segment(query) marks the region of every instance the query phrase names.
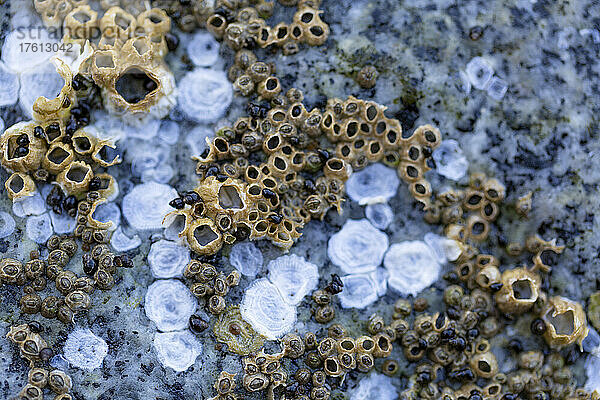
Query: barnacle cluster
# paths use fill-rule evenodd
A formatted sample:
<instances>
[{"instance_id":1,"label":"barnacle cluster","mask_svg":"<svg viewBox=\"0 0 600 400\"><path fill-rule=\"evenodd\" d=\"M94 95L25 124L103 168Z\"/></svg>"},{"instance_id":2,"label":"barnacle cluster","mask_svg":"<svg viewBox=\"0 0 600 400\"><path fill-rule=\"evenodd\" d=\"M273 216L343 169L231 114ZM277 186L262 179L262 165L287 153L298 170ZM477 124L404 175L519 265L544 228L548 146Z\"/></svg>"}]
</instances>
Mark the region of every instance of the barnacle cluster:
<instances>
[{"instance_id":1,"label":"barnacle cluster","mask_svg":"<svg viewBox=\"0 0 600 400\"><path fill-rule=\"evenodd\" d=\"M218 315L224 312L226 308L226 303L225 298L231 287L238 286L240 279L240 273L236 270L232 271L226 277L222 272L218 272L213 265L195 260L191 260L187 265L184 272L184 276L191 281L190 288L191 293L198 298L205 298L210 314Z\"/></svg>"},{"instance_id":2,"label":"barnacle cluster","mask_svg":"<svg viewBox=\"0 0 600 400\"><path fill-rule=\"evenodd\" d=\"M72 385L71 378L63 371L49 367L48 362L54 353L45 340L41 337L40 333L42 329L38 323L31 323L16 326L12 326L6 336L10 341L19 346L21 356L29 361L30 365L30 369L28 373L28 382L23 388L19 394L19 398L28 399L43 399L45 390L50 391L54 393L53 400L72 400L70 393Z\"/></svg>"},{"instance_id":3,"label":"barnacle cluster","mask_svg":"<svg viewBox=\"0 0 600 400\"><path fill-rule=\"evenodd\" d=\"M114 285L114 275L118 267L132 267L133 265L126 255L114 255L105 244L97 244L90 252L83 255L83 270L87 276L79 276L65 268L79 248L74 238L66 237L52 236L45 245L50 252L46 259L41 259L38 251L32 251L30 260L24 264L17 260L10 258L4 258L0 260L0 283L23 286L23 295L20 300L21 311L26 314L35 314L40 313L43 317L51 319L55 318L66 324L72 323L75 314L87 311L92 305L91 295L97 288L104 291L111 289ZM48 287L48 281L53 282L59 295L50 294L43 298L39 295Z\"/></svg>"}]
</instances>

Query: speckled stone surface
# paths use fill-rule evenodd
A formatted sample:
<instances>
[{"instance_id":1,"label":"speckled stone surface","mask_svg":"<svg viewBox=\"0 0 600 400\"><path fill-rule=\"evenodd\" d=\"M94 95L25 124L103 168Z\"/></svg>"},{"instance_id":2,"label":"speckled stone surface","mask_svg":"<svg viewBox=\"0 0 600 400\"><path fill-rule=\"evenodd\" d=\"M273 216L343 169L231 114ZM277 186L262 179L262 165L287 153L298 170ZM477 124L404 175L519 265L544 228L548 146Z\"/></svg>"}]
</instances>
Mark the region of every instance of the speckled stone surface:
<instances>
[{"instance_id":1,"label":"speckled stone surface","mask_svg":"<svg viewBox=\"0 0 600 400\"><path fill-rule=\"evenodd\" d=\"M308 107L323 106L327 98L353 95L389 106L386 114L399 119L405 131L424 123L433 123L441 129L443 137L458 140L470 163L470 172L483 171L507 184L508 201L486 247L501 259L502 265L515 266L526 260L508 257L497 246L507 239L522 242L527 235L538 233L545 239L557 238L566 248L549 276L548 292L583 302L600 287L599 235L600 131L600 61L600 44L577 32L582 29L597 29L600 24L600 3L592 1L517 0L513 2L473 1L323 0L323 19L331 26L331 36L323 47L305 48L295 56L262 55L275 63L284 88L294 85L303 90ZM203 399L214 395L211 384L221 370L241 372L239 357L218 350L210 329L199 335L205 349L190 369L180 374L160 365L152 345L155 327L144 315L143 302L146 288L153 280L145 259L151 242L159 239L159 235L141 234L143 245L129 253L134 257L135 268L120 272L115 288L107 293L94 292L92 311L76 319L75 326L89 328L108 343L109 351L102 368L91 371L66 368L73 379L73 396L77 399ZM31 319L18 313L19 290L5 285L0 290L0 399L16 394L26 382L27 367L15 347L2 337L11 324ZM342 216L330 212L323 222L311 221L292 251L319 266L322 286L331 273L340 271L327 260L326 241L349 218L364 218L364 207L347 200ZM440 232L440 227L425 224L405 185L401 184L396 197L389 202L396 215L386 232L391 243L407 240L421 240L426 232ZM466 93L459 73L476 56L484 57L493 67L497 76L508 82L508 91L500 101L493 100L485 91L474 89ZM170 148L169 162L177 173L168 183L182 191L194 184L194 167L184 136L195 126L174 109L169 117L181 125L179 141ZM389 306L398 297L391 292L364 310L338 310L338 320L347 326L350 334L357 334L370 314L377 311L390 318ZM21 258L34 247L24 234L24 219L17 218L17 232L0 243L0 255ZM58 354L71 328L54 321L50 322L34 317L47 327L44 335ZM139 178L130 177L127 142L123 143L126 162L111 169L122 184L118 203ZM380 74L374 89L362 90L352 77L365 65L374 65ZM532 190L534 208L528 220L518 218L512 206L514 199ZM192 67L181 48L166 58L178 79ZM309 301L298 306L299 332L319 327L310 320ZM406 387L411 368L396 349L392 356L401 361L401 371L393 382L399 388ZM235 98L227 116L215 126L231 122L244 113L245 99ZM0 108L0 115L8 126L24 118L18 106ZM430 300L431 311L440 306L441 281L421 294ZM237 303L251 279L243 277L239 286L228 295L228 302ZM265 242L258 242L267 263L282 252ZM220 64L222 69L232 63L232 52L222 47ZM278 7L273 20L290 20L292 10ZM362 374L350 374L343 387L347 390L355 386ZM11 205L2 188L0 210L11 211ZM219 258L219 265L230 271L226 247ZM430 171L433 188L441 188L446 182ZM512 366L514 362L499 351L497 355L503 367ZM511 332L528 331L528 320L511 327ZM574 366L580 385L583 381L580 358ZM525 344L539 349L542 339L530 338ZM3 16L0 40L6 35L7 19ZM491 344L502 345L507 337L500 334ZM81 274L81 264L73 261L69 268ZM7 14L6 2L0 8L0 14ZM258 277L266 276L266 267L261 268ZM8 177L5 171L0 171L2 182ZM337 399L346 398L342 392L336 392ZM484 33L477 39L473 33L478 30Z\"/></svg>"}]
</instances>

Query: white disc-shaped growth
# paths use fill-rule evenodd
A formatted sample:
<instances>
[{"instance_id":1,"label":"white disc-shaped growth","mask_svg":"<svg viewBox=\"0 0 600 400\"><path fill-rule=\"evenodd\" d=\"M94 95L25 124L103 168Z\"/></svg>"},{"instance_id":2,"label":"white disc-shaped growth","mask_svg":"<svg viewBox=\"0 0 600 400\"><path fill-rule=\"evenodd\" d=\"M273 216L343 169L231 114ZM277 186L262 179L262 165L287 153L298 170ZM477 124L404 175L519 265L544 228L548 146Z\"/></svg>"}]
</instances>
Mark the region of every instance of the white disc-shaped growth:
<instances>
[{"instance_id":1,"label":"white disc-shaped growth","mask_svg":"<svg viewBox=\"0 0 600 400\"><path fill-rule=\"evenodd\" d=\"M392 385L392 378L386 376L375 372L372 372L360 380L358 386L350 392L350 400L396 400L398 396L397 388Z\"/></svg>"},{"instance_id":2,"label":"white disc-shaped growth","mask_svg":"<svg viewBox=\"0 0 600 400\"><path fill-rule=\"evenodd\" d=\"M233 100L233 91L232 86L223 71L219 71L199 68L185 75L178 85L179 92L178 101L180 109L186 114L188 118L200 123L207 122L214 122L223 116Z\"/></svg>"},{"instance_id":3,"label":"white disc-shaped growth","mask_svg":"<svg viewBox=\"0 0 600 400\"><path fill-rule=\"evenodd\" d=\"M138 230L152 230L162 228L162 221L166 214L173 210L168 203L178 196L177 190L167 185L153 182L149 182L134 187L128 194L124 196L122 204L122 211L129 224L134 228Z\"/></svg>"},{"instance_id":4,"label":"white disc-shaped growth","mask_svg":"<svg viewBox=\"0 0 600 400\"><path fill-rule=\"evenodd\" d=\"M16 225L14 218L8 213L0 210L0 239L6 238L14 232Z\"/></svg>"},{"instance_id":5,"label":"white disc-shaped growth","mask_svg":"<svg viewBox=\"0 0 600 400\"><path fill-rule=\"evenodd\" d=\"M453 181L457 181L467 174L469 164L460 147L457 141L451 139L447 139L442 142L439 147L433 151L433 158L436 164L436 171L441 175Z\"/></svg>"},{"instance_id":6,"label":"white disc-shaped growth","mask_svg":"<svg viewBox=\"0 0 600 400\"><path fill-rule=\"evenodd\" d=\"M272 340L279 338L290 331L293 327L296 321L296 307L289 304L284 300L279 291L268 279L264 278L255 281L248 287L244 295L240 308L241 315L257 332Z\"/></svg>"},{"instance_id":7,"label":"white disc-shaped growth","mask_svg":"<svg viewBox=\"0 0 600 400\"><path fill-rule=\"evenodd\" d=\"M153 344L159 360L163 366L171 368L177 372L181 372L186 370L194 364L196 359L202 352L202 346L200 342L188 329L184 331L162 333L159 332L155 333Z\"/></svg>"},{"instance_id":8,"label":"white disc-shaped growth","mask_svg":"<svg viewBox=\"0 0 600 400\"><path fill-rule=\"evenodd\" d=\"M233 245L229 256L229 260L232 266L233 266L242 274L246 276L254 277L263 264L263 256L261 250L257 248L254 243L247 241L245 242L239 242Z\"/></svg>"},{"instance_id":9,"label":"white disc-shaped growth","mask_svg":"<svg viewBox=\"0 0 600 400\"><path fill-rule=\"evenodd\" d=\"M0 60L0 106L5 106L14 104L17 102L19 95L19 87L20 87L18 75L15 74L9 71Z\"/></svg>"},{"instance_id":10,"label":"white disc-shaped growth","mask_svg":"<svg viewBox=\"0 0 600 400\"><path fill-rule=\"evenodd\" d=\"M101 338L92 333L88 328L84 329L77 329L70 333L64 345L63 351L65 359L74 367L87 370L91 370L101 367L104 359L108 353L108 344Z\"/></svg>"},{"instance_id":11,"label":"white disc-shaped growth","mask_svg":"<svg viewBox=\"0 0 600 400\"><path fill-rule=\"evenodd\" d=\"M172 278L182 276L184 270L190 259L189 250L185 247L177 244L177 243L165 240L159 240L151 245L147 258L152 274L156 278Z\"/></svg>"},{"instance_id":12,"label":"white disc-shaped growth","mask_svg":"<svg viewBox=\"0 0 600 400\"><path fill-rule=\"evenodd\" d=\"M394 215L393 211L390 206L386 203L368 204L365 209L365 215L369 221L375 228L380 229L386 229L394 219Z\"/></svg>"},{"instance_id":13,"label":"white disc-shaped growth","mask_svg":"<svg viewBox=\"0 0 600 400\"><path fill-rule=\"evenodd\" d=\"M438 259L433 251L428 245L421 241L405 241L407 242L398 243L391 245L384 259L384 265L390 275L388 283L392 288L405 295L415 295L432 284L438 279L441 269Z\"/></svg>"},{"instance_id":14,"label":"white disc-shaped growth","mask_svg":"<svg viewBox=\"0 0 600 400\"><path fill-rule=\"evenodd\" d=\"M373 203L384 202L395 196L400 182L396 171L380 163L376 163L370 165L359 171L351 174L346 184L346 192L351 199L362 205Z\"/></svg>"},{"instance_id":15,"label":"white disc-shaped growth","mask_svg":"<svg viewBox=\"0 0 600 400\"><path fill-rule=\"evenodd\" d=\"M183 329L187 327L189 318L196 310L197 302L195 298L183 283L174 279L158 280L151 284L147 291L145 298L145 312L148 318L156 323L158 330L167 332Z\"/></svg>"},{"instance_id":16,"label":"white disc-shaped growth","mask_svg":"<svg viewBox=\"0 0 600 400\"><path fill-rule=\"evenodd\" d=\"M269 275L269 279L278 289L286 302L292 305L296 305L301 302L303 298L317 287L319 276L318 269L316 265L307 261L302 257L295 255L288 255L279 257L269 262L268 267Z\"/></svg>"},{"instance_id":17,"label":"white disc-shaped growth","mask_svg":"<svg viewBox=\"0 0 600 400\"><path fill-rule=\"evenodd\" d=\"M344 225L340 231L335 234L329 239L328 246L328 255L332 263L338 266L346 273L362 273L372 271L380 264L388 247L388 238L386 234L373 227L366 218L359 220L348 220Z\"/></svg>"},{"instance_id":18,"label":"white disc-shaped growth","mask_svg":"<svg viewBox=\"0 0 600 400\"><path fill-rule=\"evenodd\" d=\"M378 293L379 289L377 284L372 278L371 274L353 274L342 277L341 279L343 283L343 290L337 295L343 308L364 308L378 300L379 296Z\"/></svg>"},{"instance_id":19,"label":"white disc-shaped growth","mask_svg":"<svg viewBox=\"0 0 600 400\"><path fill-rule=\"evenodd\" d=\"M191 40L188 42L187 47L188 56L194 65L202 67L209 67L213 65L217 62L219 55L219 44L209 32L201 31L192 35Z\"/></svg>"},{"instance_id":20,"label":"white disc-shaped growth","mask_svg":"<svg viewBox=\"0 0 600 400\"><path fill-rule=\"evenodd\" d=\"M39 244L44 244L52 235L54 233L49 214L45 213L46 214L32 216L28 217L26 223L26 233L29 238L33 241Z\"/></svg>"}]
</instances>

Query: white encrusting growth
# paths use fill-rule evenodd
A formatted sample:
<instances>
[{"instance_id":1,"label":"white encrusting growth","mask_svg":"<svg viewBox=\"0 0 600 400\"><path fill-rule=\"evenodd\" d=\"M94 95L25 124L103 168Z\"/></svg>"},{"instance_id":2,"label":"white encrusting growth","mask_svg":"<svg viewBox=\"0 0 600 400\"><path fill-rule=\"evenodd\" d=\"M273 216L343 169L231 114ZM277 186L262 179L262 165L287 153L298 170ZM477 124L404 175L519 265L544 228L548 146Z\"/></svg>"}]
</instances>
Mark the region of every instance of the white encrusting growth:
<instances>
[{"instance_id":1,"label":"white encrusting growth","mask_svg":"<svg viewBox=\"0 0 600 400\"><path fill-rule=\"evenodd\" d=\"M174 121L165 120L160 124L160 129L158 133L158 137L160 141L168 145L174 145L178 141L180 133L180 129L179 124Z\"/></svg>"},{"instance_id":2,"label":"white encrusting growth","mask_svg":"<svg viewBox=\"0 0 600 400\"><path fill-rule=\"evenodd\" d=\"M159 240L151 245L147 258L152 274L156 278L172 278L182 276L184 270L190 259L189 250L185 247L173 242L165 240Z\"/></svg>"},{"instance_id":3,"label":"white encrusting growth","mask_svg":"<svg viewBox=\"0 0 600 400\"><path fill-rule=\"evenodd\" d=\"M488 61L481 57L475 57L467 64L466 69L466 73L473 87L477 89L484 90L486 89L494 73L493 67L489 63Z\"/></svg>"},{"instance_id":4,"label":"white encrusting growth","mask_svg":"<svg viewBox=\"0 0 600 400\"><path fill-rule=\"evenodd\" d=\"M14 73L20 74L20 73L34 69L39 66L48 63L49 58L55 53L44 51L34 51L31 47L34 43L37 49L45 49L49 45L51 49L53 43L56 47L57 41L50 37L48 30L36 26L34 31L26 30L22 31L14 30L8 33L5 37L1 52L3 61L8 69ZM36 36L35 40L28 34L33 32Z\"/></svg>"},{"instance_id":5,"label":"white encrusting growth","mask_svg":"<svg viewBox=\"0 0 600 400\"><path fill-rule=\"evenodd\" d=\"M148 182L134 187L128 194L124 196L122 203L122 211L124 216L130 225L137 230L152 230L161 228L163 219L172 209L168 203L179 195L174 188L167 185L154 182Z\"/></svg>"},{"instance_id":6,"label":"white encrusting growth","mask_svg":"<svg viewBox=\"0 0 600 400\"><path fill-rule=\"evenodd\" d=\"M49 99L55 98L64 85L64 80L56 71L53 63L49 63L37 69L20 74L19 104L24 114L31 118L33 116L32 111L33 104L38 97L43 96Z\"/></svg>"},{"instance_id":7,"label":"white encrusting growth","mask_svg":"<svg viewBox=\"0 0 600 400\"><path fill-rule=\"evenodd\" d=\"M351 174L346 184L346 192L351 199L362 205L373 203L385 202L396 195L400 180L395 170L387 167L380 163L376 163L370 165L359 171Z\"/></svg>"},{"instance_id":8,"label":"white encrusting growth","mask_svg":"<svg viewBox=\"0 0 600 400\"><path fill-rule=\"evenodd\" d=\"M26 234L30 239L39 244L43 244L52 236L53 232L53 228L51 223L51 219L48 213L44 213L46 214L32 216L28 217L26 223Z\"/></svg>"},{"instance_id":9,"label":"white encrusting growth","mask_svg":"<svg viewBox=\"0 0 600 400\"><path fill-rule=\"evenodd\" d=\"M15 104L17 102L19 95L19 80L17 75L9 71L0 60L0 106L6 106ZM4 129L0 129L1 132Z\"/></svg>"},{"instance_id":10,"label":"white encrusting growth","mask_svg":"<svg viewBox=\"0 0 600 400\"><path fill-rule=\"evenodd\" d=\"M156 332L154 338L153 345L156 351L159 360L163 366L168 367L178 372L185 371L195 363L196 359L202 352L202 343L188 330L183 331L171 332L164 333Z\"/></svg>"},{"instance_id":11,"label":"white encrusting growth","mask_svg":"<svg viewBox=\"0 0 600 400\"><path fill-rule=\"evenodd\" d=\"M74 367L87 370L91 370L101 367L104 359L108 353L108 345L103 339L97 336L85 327L84 329L76 329L70 333L64 345L63 351L65 359Z\"/></svg>"},{"instance_id":12,"label":"white encrusting growth","mask_svg":"<svg viewBox=\"0 0 600 400\"><path fill-rule=\"evenodd\" d=\"M392 208L386 203L368 204L365 209L365 216L374 227L378 229L386 229L393 220L394 214Z\"/></svg>"},{"instance_id":13,"label":"white encrusting growth","mask_svg":"<svg viewBox=\"0 0 600 400\"><path fill-rule=\"evenodd\" d=\"M229 256L229 260L232 266L233 266L242 274L246 276L254 277L263 264L263 256L261 250L257 248L253 242L247 241L245 242L239 242L233 245Z\"/></svg>"},{"instance_id":14,"label":"white encrusting growth","mask_svg":"<svg viewBox=\"0 0 600 400\"><path fill-rule=\"evenodd\" d=\"M387 235L375 228L365 219L359 220L348 220L344 225L340 231L335 234L329 239L328 246L328 255L332 263L341 268L344 273L362 273L372 271L380 264L387 249L389 243Z\"/></svg>"},{"instance_id":15,"label":"white encrusting growth","mask_svg":"<svg viewBox=\"0 0 600 400\"><path fill-rule=\"evenodd\" d=\"M405 295L415 295L435 282L438 278L441 270L441 266L438 261L438 257L428 245L421 241L407 241L391 245L384 259L384 265L390 275L388 283L392 288Z\"/></svg>"},{"instance_id":16,"label":"white encrusting growth","mask_svg":"<svg viewBox=\"0 0 600 400\"><path fill-rule=\"evenodd\" d=\"M124 233L121 227L118 227L112 234L110 243L114 250L118 252L125 252L136 248L141 245L141 241L140 237L136 234L130 238Z\"/></svg>"},{"instance_id":17,"label":"white encrusting growth","mask_svg":"<svg viewBox=\"0 0 600 400\"><path fill-rule=\"evenodd\" d=\"M294 306L300 303L305 296L313 291L317 286L319 278L318 269L316 265L307 261L302 257L295 255L285 255L271 261L268 263L269 279L277 288L285 301Z\"/></svg>"},{"instance_id":18,"label":"white encrusting growth","mask_svg":"<svg viewBox=\"0 0 600 400\"><path fill-rule=\"evenodd\" d=\"M441 175L453 181L457 181L466 175L469 164L460 147L457 141L452 139L446 139L441 143L439 147L434 150L432 155L436 165L436 171Z\"/></svg>"},{"instance_id":19,"label":"white encrusting growth","mask_svg":"<svg viewBox=\"0 0 600 400\"><path fill-rule=\"evenodd\" d=\"M46 203L42 195L36 190L32 196L25 197L17 200L13 202L12 210L15 216L22 218L27 216L34 215L40 215L46 212Z\"/></svg>"},{"instance_id":20,"label":"white encrusting growth","mask_svg":"<svg viewBox=\"0 0 600 400\"><path fill-rule=\"evenodd\" d=\"M179 92L178 97L178 103L181 110L191 119L197 122L202 123L214 122L223 116L233 100L233 88L226 75L223 71L199 68L185 75L178 85Z\"/></svg>"},{"instance_id":21,"label":"white encrusting growth","mask_svg":"<svg viewBox=\"0 0 600 400\"><path fill-rule=\"evenodd\" d=\"M196 310L197 302L195 298L183 283L174 279L158 280L151 284L148 289L145 298L145 312L148 318L154 322L157 326L158 330L167 332L183 329L187 327L189 318Z\"/></svg>"},{"instance_id":22,"label":"white encrusting growth","mask_svg":"<svg viewBox=\"0 0 600 400\"><path fill-rule=\"evenodd\" d=\"M337 295L343 308L364 308L378 300L378 286L377 284L370 274L352 274L342 277L341 279L344 285L342 292Z\"/></svg>"},{"instance_id":23,"label":"white encrusting growth","mask_svg":"<svg viewBox=\"0 0 600 400\"><path fill-rule=\"evenodd\" d=\"M424 235L424 241L433 251L439 263L443 264L449 261L456 261L462 252L462 248L459 242L450 238L432 233L428 233Z\"/></svg>"},{"instance_id":24,"label":"white encrusting growth","mask_svg":"<svg viewBox=\"0 0 600 400\"><path fill-rule=\"evenodd\" d=\"M208 147L206 139L214 137L214 131L207 126L199 125L187 133L185 141L189 148L193 157L199 157L204 150Z\"/></svg>"},{"instance_id":25,"label":"white encrusting growth","mask_svg":"<svg viewBox=\"0 0 600 400\"><path fill-rule=\"evenodd\" d=\"M397 389L393 386L391 378L376 372L371 372L369 375L360 380L358 386L351 391L349 399L352 400L394 400L398 398L398 394Z\"/></svg>"},{"instance_id":26,"label":"white encrusting growth","mask_svg":"<svg viewBox=\"0 0 600 400\"><path fill-rule=\"evenodd\" d=\"M16 228L16 224L13 217L8 213L4 211L0 211L0 239L6 238L12 234Z\"/></svg>"},{"instance_id":27,"label":"white encrusting growth","mask_svg":"<svg viewBox=\"0 0 600 400\"><path fill-rule=\"evenodd\" d=\"M507 91L508 87L506 81L502 79L497 77L493 77L490 81L487 88L487 92L489 96L498 101L502 99Z\"/></svg>"},{"instance_id":28,"label":"white encrusting growth","mask_svg":"<svg viewBox=\"0 0 600 400\"><path fill-rule=\"evenodd\" d=\"M240 312L244 320L251 324L254 329L259 333L272 340L279 338L290 331L293 327L296 321L296 308L285 301L276 286L271 283L268 279L263 278L255 281L247 288L242 300L240 307Z\"/></svg>"},{"instance_id":29,"label":"white encrusting growth","mask_svg":"<svg viewBox=\"0 0 600 400\"><path fill-rule=\"evenodd\" d=\"M187 45L187 50L188 56L194 65L201 67L209 67L213 65L217 62L219 55L219 44L210 33L203 31L199 31L193 35Z\"/></svg>"},{"instance_id":30,"label":"white encrusting growth","mask_svg":"<svg viewBox=\"0 0 600 400\"><path fill-rule=\"evenodd\" d=\"M600 393L600 354L588 354L584 365L585 371L588 378L584 388L590 392L597 391Z\"/></svg>"},{"instance_id":31,"label":"white encrusting growth","mask_svg":"<svg viewBox=\"0 0 600 400\"><path fill-rule=\"evenodd\" d=\"M59 234L63 234L72 233L75 228L77 224L75 218L69 216L65 211L60 214L56 214L53 210L49 212L53 228L55 233Z\"/></svg>"}]
</instances>

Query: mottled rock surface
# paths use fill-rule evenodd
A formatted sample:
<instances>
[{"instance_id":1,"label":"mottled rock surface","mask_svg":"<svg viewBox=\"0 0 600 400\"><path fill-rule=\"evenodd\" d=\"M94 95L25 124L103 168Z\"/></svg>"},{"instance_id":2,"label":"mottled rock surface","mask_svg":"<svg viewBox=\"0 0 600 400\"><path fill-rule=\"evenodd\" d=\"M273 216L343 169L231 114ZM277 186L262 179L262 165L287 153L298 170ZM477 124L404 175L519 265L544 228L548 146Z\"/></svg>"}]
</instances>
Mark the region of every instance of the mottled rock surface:
<instances>
[{"instance_id":1,"label":"mottled rock surface","mask_svg":"<svg viewBox=\"0 0 600 400\"><path fill-rule=\"evenodd\" d=\"M599 65L600 44L577 32L581 29L598 29L600 4L589 0L565 3L546 0L503 2L428 0L323 0L323 19L330 24L332 34L323 47L305 48L295 56L269 55L285 88L294 85L303 90L309 107L324 105L327 98L353 95L387 105L387 115L398 118L406 132L425 122L437 125L445 138L455 139L464 151L471 172L483 171L506 183L508 198L487 246L506 265L515 266L526 260L509 257L496 248L508 239L519 241L536 232L546 239L556 238L566 248L553 268L547 289L551 295L560 295L583 302L600 287L599 228L600 139ZM21 315L17 309L21 291L11 286L0 286L0 399L16 394L26 382L27 367L14 346L2 338L10 325L35 318L47 327L43 335L58 354L72 329L89 328L109 345L101 370L66 369L73 379L73 396L77 399L149 399L207 398L214 395L212 384L220 370L241 373L240 357L217 350L210 328L198 335L203 351L187 371L178 373L162 365L153 347L155 325L144 315L144 296L153 279L145 260L152 241L158 240L161 231L138 231L142 245L130 251L136 267L119 272L114 290L92 294L94 308L86 315L77 317L73 328L60 323ZM245 99L235 97L225 117L212 125L196 125L175 108L169 118L181 125L178 141L166 145L166 164L173 169L168 184L183 192L195 184L194 164L188 157L203 150L203 141L190 144L186 135L224 126L245 113ZM346 200L343 215L330 212L323 221L310 222L292 252L319 266L321 287L338 268L327 259L327 239L349 219L364 219L364 207ZM440 228L426 224L403 183L390 203L395 218L385 231L392 244L410 240L421 240L426 232L440 233ZM509 88L499 102L485 91L473 88L467 93L460 73L475 56L484 58ZM363 310L337 310L338 321L358 333L370 314L381 310L388 319L397 293L391 291ZM131 172L138 139L122 140L125 163L110 169L119 179L121 191L116 203L144 180ZM15 217L16 231L0 241L0 255L23 259L36 245L26 237L26 218ZM178 81L194 67L182 47L166 58ZM380 74L374 89L361 89L352 77L366 65L374 65ZM510 203L532 190L534 207L528 220L519 218ZM298 333L318 327L311 321L308 297L298 305ZM18 104L0 107L0 117L7 127L26 118ZM420 293L430 300L430 311L440 307L441 281ZM9 4L0 4L0 45L9 31ZM253 277L244 277L228 296L228 302L238 303ZM266 264L283 253L266 242L258 242ZM219 60L212 68L223 70L232 63L233 53L222 46ZM277 7L273 20L291 21L292 9ZM583 357L579 357L574 367L579 383L584 383ZM343 388L350 394L362 375L347 377ZM220 267L230 271L227 246L217 261ZM428 174L435 189L447 182L433 171ZM12 212L12 204L2 192L0 211ZM412 370L396 349L391 357L400 360L401 371ZM529 347L540 347L543 340L529 336L524 342ZM528 333L528 324L515 324L511 333ZM399 389L406 386L406 378L393 378L393 385ZM484 34L475 41L469 33L478 26ZM81 264L73 261L68 268L81 274ZM258 269L257 279L268 276L265 266ZM498 361L508 367L512 361L505 354ZM491 345L502 344L504 336L497 336ZM135 233L122 221L130 238ZM3 182L8 176L2 169L0 178Z\"/></svg>"}]
</instances>

